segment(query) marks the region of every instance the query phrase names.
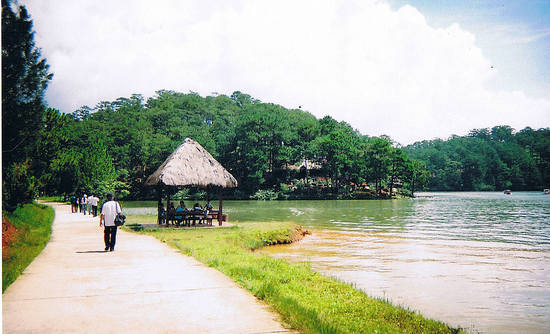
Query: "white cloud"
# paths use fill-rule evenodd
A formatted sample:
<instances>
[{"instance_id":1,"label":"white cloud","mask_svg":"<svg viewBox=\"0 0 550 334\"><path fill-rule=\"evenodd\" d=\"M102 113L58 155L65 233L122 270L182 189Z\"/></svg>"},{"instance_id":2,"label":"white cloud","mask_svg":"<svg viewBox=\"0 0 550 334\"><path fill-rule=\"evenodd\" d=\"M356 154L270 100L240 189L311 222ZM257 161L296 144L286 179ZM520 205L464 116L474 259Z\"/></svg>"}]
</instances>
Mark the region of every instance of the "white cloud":
<instances>
[{"instance_id":1,"label":"white cloud","mask_svg":"<svg viewBox=\"0 0 550 334\"><path fill-rule=\"evenodd\" d=\"M427 25L423 15L410 5L395 11L380 1L240 1L236 2L166 1L119 1L107 2L87 1L24 1L34 19L38 41L55 75L47 94L49 103L65 112L70 112L82 105L94 106L97 102L137 93L150 96L160 88L186 92L191 90L207 95L214 91L227 94L240 90L264 101L295 108L299 105L320 117L328 114L339 120L345 120L365 134L374 135L387 134L401 143L465 133L470 129L505 124L521 129L525 126L550 127L550 100L529 98L524 92L492 91L485 86L499 75L475 43L475 36L454 24L443 29L435 29Z\"/></svg>"}]
</instances>

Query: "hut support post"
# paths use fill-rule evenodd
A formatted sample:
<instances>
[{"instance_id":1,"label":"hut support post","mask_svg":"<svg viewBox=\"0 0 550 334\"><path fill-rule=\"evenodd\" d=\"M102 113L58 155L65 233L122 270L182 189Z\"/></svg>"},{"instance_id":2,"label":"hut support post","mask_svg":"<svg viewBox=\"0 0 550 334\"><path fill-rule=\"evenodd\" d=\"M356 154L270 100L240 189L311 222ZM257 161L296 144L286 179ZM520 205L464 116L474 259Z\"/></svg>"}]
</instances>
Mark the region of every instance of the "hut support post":
<instances>
[{"instance_id":1,"label":"hut support post","mask_svg":"<svg viewBox=\"0 0 550 334\"><path fill-rule=\"evenodd\" d=\"M159 208L162 203L162 186L160 185L158 186L157 187L157 191L158 199L157 208ZM157 210L157 223L160 224L161 224L160 210Z\"/></svg>"},{"instance_id":2,"label":"hut support post","mask_svg":"<svg viewBox=\"0 0 550 334\"><path fill-rule=\"evenodd\" d=\"M223 226L222 225L223 216L222 218L223 211L223 204L222 195L220 191L219 198L219 203L218 218L219 226Z\"/></svg>"},{"instance_id":3,"label":"hut support post","mask_svg":"<svg viewBox=\"0 0 550 334\"><path fill-rule=\"evenodd\" d=\"M169 223L169 219L173 218L172 217L172 216L168 214L169 210L169 204L171 201L171 197L170 190L168 190L167 193L167 197L166 214L166 224L168 227Z\"/></svg>"}]
</instances>

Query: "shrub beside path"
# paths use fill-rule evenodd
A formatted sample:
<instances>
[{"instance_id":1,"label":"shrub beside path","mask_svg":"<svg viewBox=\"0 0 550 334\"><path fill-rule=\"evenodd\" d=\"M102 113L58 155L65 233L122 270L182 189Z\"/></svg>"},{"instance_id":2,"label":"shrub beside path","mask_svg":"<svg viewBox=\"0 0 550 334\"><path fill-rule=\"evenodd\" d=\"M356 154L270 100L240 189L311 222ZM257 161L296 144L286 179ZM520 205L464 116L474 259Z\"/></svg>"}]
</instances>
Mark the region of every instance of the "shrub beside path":
<instances>
[{"instance_id":1,"label":"shrub beside path","mask_svg":"<svg viewBox=\"0 0 550 334\"><path fill-rule=\"evenodd\" d=\"M50 333L67 332L90 333L283 333L290 332L282 327L276 314L270 311L267 306L222 274L173 249L151 237L118 230L115 252L104 252L103 233L99 225L99 218L70 213L70 206L49 202L56 212L51 239L40 255L27 267L23 273L2 295L3 333Z\"/></svg>"}]
</instances>

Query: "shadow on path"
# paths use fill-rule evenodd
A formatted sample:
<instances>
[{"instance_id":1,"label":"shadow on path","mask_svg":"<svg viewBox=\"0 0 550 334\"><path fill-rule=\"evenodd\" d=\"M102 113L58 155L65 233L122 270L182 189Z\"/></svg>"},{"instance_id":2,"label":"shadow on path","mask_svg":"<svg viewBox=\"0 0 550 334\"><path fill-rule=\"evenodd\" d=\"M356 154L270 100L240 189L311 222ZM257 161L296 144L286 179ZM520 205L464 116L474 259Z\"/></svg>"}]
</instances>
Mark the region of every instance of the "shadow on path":
<instances>
[{"instance_id":1,"label":"shadow on path","mask_svg":"<svg viewBox=\"0 0 550 334\"><path fill-rule=\"evenodd\" d=\"M91 250L87 251L77 251L75 252L81 254L90 253L107 253L110 251L100 250Z\"/></svg>"}]
</instances>

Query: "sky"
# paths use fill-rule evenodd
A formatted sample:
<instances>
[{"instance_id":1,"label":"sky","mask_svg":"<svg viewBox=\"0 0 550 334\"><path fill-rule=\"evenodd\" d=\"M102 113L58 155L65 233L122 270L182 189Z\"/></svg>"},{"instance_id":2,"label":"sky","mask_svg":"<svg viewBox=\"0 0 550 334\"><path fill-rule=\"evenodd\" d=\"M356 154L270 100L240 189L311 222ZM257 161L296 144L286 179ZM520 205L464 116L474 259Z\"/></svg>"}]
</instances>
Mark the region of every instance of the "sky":
<instances>
[{"instance_id":1,"label":"sky","mask_svg":"<svg viewBox=\"0 0 550 334\"><path fill-rule=\"evenodd\" d=\"M204 96L242 91L262 101L307 111L318 117L329 115L339 121L346 121L363 134L372 136L385 135L404 145L418 141L467 134L470 129L507 125L517 129L550 127L550 0L509 1L481 0L456 1L446 0L267 1L241 0L236 1L134 0L103 1L91 0L19 0L30 12L36 32L35 38L54 75L46 94L47 104L69 114L83 105L93 107L100 102L138 94L151 98L160 89L184 92L194 91Z\"/></svg>"}]
</instances>

